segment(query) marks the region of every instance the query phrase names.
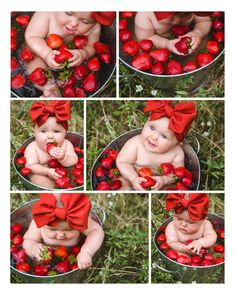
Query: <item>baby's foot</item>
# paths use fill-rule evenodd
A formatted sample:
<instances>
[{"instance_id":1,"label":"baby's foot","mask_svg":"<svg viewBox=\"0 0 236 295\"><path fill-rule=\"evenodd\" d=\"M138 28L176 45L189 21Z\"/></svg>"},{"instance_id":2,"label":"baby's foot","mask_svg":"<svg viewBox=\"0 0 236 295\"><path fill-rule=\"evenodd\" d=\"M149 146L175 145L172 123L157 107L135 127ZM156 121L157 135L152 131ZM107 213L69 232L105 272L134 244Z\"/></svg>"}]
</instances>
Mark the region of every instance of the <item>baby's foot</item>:
<instances>
[{"instance_id":1,"label":"baby's foot","mask_svg":"<svg viewBox=\"0 0 236 295\"><path fill-rule=\"evenodd\" d=\"M61 94L59 88L54 84L48 84L46 85L45 86L43 89L40 90L44 93L43 94L41 97L61 97Z\"/></svg>"}]
</instances>

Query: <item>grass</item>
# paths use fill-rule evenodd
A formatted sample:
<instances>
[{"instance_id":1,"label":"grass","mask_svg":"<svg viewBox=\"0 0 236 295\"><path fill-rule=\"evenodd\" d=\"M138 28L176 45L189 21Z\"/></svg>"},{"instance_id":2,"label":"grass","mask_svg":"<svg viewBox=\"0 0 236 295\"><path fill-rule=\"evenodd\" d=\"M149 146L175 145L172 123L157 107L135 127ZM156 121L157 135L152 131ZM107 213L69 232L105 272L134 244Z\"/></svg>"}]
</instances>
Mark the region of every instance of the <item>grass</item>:
<instances>
[{"instance_id":1,"label":"grass","mask_svg":"<svg viewBox=\"0 0 236 295\"><path fill-rule=\"evenodd\" d=\"M152 227L151 232L153 237L157 229L161 226L164 221L170 217L174 214L171 212L166 212L165 207L165 194L152 194ZM174 275L160 271L155 267L155 263L157 262L158 256L156 252L155 246L153 242L152 243L152 283L176 283L180 281ZM214 213L218 215L224 215L224 194L209 194L210 202L209 213ZM224 283L224 271L220 271L216 273L212 272L207 274L208 276L205 283ZM161 266L165 268L165 264L161 263Z\"/></svg>"},{"instance_id":2,"label":"grass","mask_svg":"<svg viewBox=\"0 0 236 295\"><path fill-rule=\"evenodd\" d=\"M93 262L93 266L88 270L82 282L85 283L148 283L148 194L88 194L93 203L104 208L106 215L106 220L104 224L105 238L103 245ZM38 197L36 194L25 194L11 194L11 211L28 201ZM11 275L13 282L21 282L19 277Z\"/></svg>"},{"instance_id":3,"label":"grass","mask_svg":"<svg viewBox=\"0 0 236 295\"><path fill-rule=\"evenodd\" d=\"M19 101L12 100L11 103L11 161L12 161L14 155L18 148L28 139L33 136L33 127L30 118L29 113L29 109L33 102L35 102L31 100ZM71 118L69 123L69 127L68 131L78 133L83 135L83 101L71 101ZM12 191L21 190L25 190L23 185L11 162L11 188Z\"/></svg>"},{"instance_id":4,"label":"grass","mask_svg":"<svg viewBox=\"0 0 236 295\"><path fill-rule=\"evenodd\" d=\"M91 188L89 180L91 167L102 150L112 141L117 137L122 134L133 129L141 128L147 120L147 115L144 115L143 110L145 105L145 101L130 100L114 101L109 101L102 100L98 101L88 101L87 106L87 187ZM197 138L200 144L200 150L198 154L201 168L201 177L200 190L224 190L224 101L213 101L205 100L203 101L196 101L198 116L190 130L188 138L194 148L196 145L193 137Z\"/></svg>"}]
</instances>

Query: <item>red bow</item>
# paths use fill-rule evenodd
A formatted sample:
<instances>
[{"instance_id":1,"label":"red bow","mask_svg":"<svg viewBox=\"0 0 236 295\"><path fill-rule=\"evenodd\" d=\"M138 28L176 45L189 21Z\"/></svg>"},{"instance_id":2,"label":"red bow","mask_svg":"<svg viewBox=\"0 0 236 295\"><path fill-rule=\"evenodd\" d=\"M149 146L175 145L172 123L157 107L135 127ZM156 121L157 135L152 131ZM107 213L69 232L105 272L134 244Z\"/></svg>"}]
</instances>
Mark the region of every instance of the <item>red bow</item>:
<instances>
[{"instance_id":1,"label":"red bow","mask_svg":"<svg viewBox=\"0 0 236 295\"><path fill-rule=\"evenodd\" d=\"M154 12L157 19L158 20L162 20L167 18L175 14L177 12ZM212 12L191 12L194 14L201 17L210 16L212 15ZM187 11L186 13L188 13Z\"/></svg>"},{"instance_id":2,"label":"red bow","mask_svg":"<svg viewBox=\"0 0 236 295\"><path fill-rule=\"evenodd\" d=\"M113 22L116 16L116 12L91 12L91 16L92 16L94 20L102 25L106 26L110 26Z\"/></svg>"},{"instance_id":3,"label":"red bow","mask_svg":"<svg viewBox=\"0 0 236 295\"><path fill-rule=\"evenodd\" d=\"M54 100L56 101L51 101L48 105L44 102L42 101L38 101L32 104L29 111L30 113L31 120L33 124L37 124L39 127L45 123L49 116L55 116L58 123L62 124L67 131L68 127L68 122L67 122L70 118L70 101L68 100Z\"/></svg>"},{"instance_id":4,"label":"red bow","mask_svg":"<svg viewBox=\"0 0 236 295\"><path fill-rule=\"evenodd\" d=\"M150 121L159 119L163 117L167 117L170 119L168 128L174 132L178 141L183 141L186 134L197 115L195 108L195 103L191 102L183 102L176 104L173 108L171 105L172 101L162 100L156 100L152 101L148 101L144 110L144 113L151 112Z\"/></svg>"},{"instance_id":5,"label":"red bow","mask_svg":"<svg viewBox=\"0 0 236 295\"><path fill-rule=\"evenodd\" d=\"M176 213L180 213L185 209L187 209L189 215L192 220L196 220L197 221L205 219L206 216L208 211L209 201L208 195L204 193L189 194L189 200L185 199L185 194L172 193L167 195L166 200L166 210L169 211L173 209L174 209Z\"/></svg>"},{"instance_id":6,"label":"red bow","mask_svg":"<svg viewBox=\"0 0 236 295\"><path fill-rule=\"evenodd\" d=\"M70 193L61 194L61 201L63 205L63 208L57 208L57 201L54 194L40 194L40 200L33 206L32 210L33 218L38 228L40 228L46 225L52 226L56 226L60 220L66 220L71 228L80 231L87 229L88 219L91 207L90 201L86 195L81 193L77 193L69 194Z\"/></svg>"}]
</instances>

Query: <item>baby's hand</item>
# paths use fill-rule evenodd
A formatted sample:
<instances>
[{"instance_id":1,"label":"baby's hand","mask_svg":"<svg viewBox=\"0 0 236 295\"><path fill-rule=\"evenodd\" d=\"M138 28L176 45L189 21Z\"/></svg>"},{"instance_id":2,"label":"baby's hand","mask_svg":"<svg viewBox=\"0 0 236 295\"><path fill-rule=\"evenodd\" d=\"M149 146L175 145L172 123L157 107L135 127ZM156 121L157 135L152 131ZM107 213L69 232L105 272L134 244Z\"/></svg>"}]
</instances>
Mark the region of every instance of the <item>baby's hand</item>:
<instances>
[{"instance_id":1,"label":"baby's hand","mask_svg":"<svg viewBox=\"0 0 236 295\"><path fill-rule=\"evenodd\" d=\"M177 55L186 55L183 53L179 52L175 46L175 44L181 39L173 39L171 40L167 40L166 46L166 50L167 49L171 52Z\"/></svg>"},{"instance_id":2,"label":"baby's hand","mask_svg":"<svg viewBox=\"0 0 236 295\"><path fill-rule=\"evenodd\" d=\"M160 190L165 184L165 180L163 176L154 176L152 177L156 182L156 183L152 188L152 190Z\"/></svg>"},{"instance_id":3,"label":"baby's hand","mask_svg":"<svg viewBox=\"0 0 236 295\"><path fill-rule=\"evenodd\" d=\"M60 161L64 159L65 157L65 153L64 149L63 149L60 147L53 147L49 152L50 156Z\"/></svg>"},{"instance_id":4,"label":"baby's hand","mask_svg":"<svg viewBox=\"0 0 236 295\"><path fill-rule=\"evenodd\" d=\"M54 180L59 179L57 178L62 177L60 175L56 173L54 168L48 168L47 174L49 178L53 179Z\"/></svg>"},{"instance_id":5,"label":"baby's hand","mask_svg":"<svg viewBox=\"0 0 236 295\"><path fill-rule=\"evenodd\" d=\"M190 31L192 32L188 32L186 35L182 36L181 35L181 39L183 37L190 37L192 39L191 42L191 48L189 49L189 53L187 54L191 54L192 53L197 49L201 42L202 38L201 34L195 31Z\"/></svg>"},{"instance_id":6,"label":"baby's hand","mask_svg":"<svg viewBox=\"0 0 236 295\"><path fill-rule=\"evenodd\" d=\"M136 177L131 181L132 185L135 190L144 190L144 189L141 185L142 182L146 182L147 180L145 178L137 176L138 177Z\"/></svg>"},{"instance_id":7,"label":"baby's hand","mask_svg":"<svg viewBox=\"0 0 236 295\"><path fill-rule=\"evenodd\" d=\"M92 263L92 257L87 251L83 251L83 250L77 255L77 259L78 269L85 269L91 267Z\"/></svg>"},{"instance_id":8,"label":"baby's hand","mask_svg":"<svg viewBox=\"0 0 236 295\"><path fill-rule=\"evenodd\" d=\"M186 244L186 249L191 251L193 253L199 254L202 247L202 243L198 240L194 240L194 241L187 245Z\"/></svg>"},{"instance_id":9,"label":"baby's hand","mask_svg":"<svg viewBox=\"0 0 236 295\"><path fill-rule=\"evenodd\" d=\"M50 68L57 69L62 69L63 67L63 66L59 64L54 60L55 56L60 54L61 53L57 50L49 50L45 58L45 61Z\"/></svg>"},{"instance_id":10,"label":"baby's hand","mask_svg":"<svg viewBox=\"0 0 236 295\"><path fill-rule=\"evenodd\" d=\"M43 250L44 246L44 245L40 243L37 243L35 244L31 247L29 255L34 259L34 258L38 260L42 260L41 259L40 255Z\"/></svg>"},{"instance_id":11,"label":"baby's hand","mask_svg":"<svg viewBox=\"0 0 236 295\"><path fill-rule=\"evenodd\" d=\"M67 50L70 51L73 55L74 56L70 58L69 61L69 66L72 67L77 66L83 63L85 59L85 55L82 50L74 49L76 50Z\"/></svg>"}]
</instances>

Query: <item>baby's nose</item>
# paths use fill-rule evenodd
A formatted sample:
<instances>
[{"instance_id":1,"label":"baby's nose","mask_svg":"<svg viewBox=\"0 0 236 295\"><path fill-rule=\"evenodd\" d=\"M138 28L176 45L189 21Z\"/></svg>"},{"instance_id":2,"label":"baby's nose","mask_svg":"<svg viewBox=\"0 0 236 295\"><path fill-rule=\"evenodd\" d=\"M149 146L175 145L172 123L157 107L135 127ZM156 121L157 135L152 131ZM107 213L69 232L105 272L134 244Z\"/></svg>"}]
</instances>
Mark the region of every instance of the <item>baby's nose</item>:
<instances>
[{"instance_id":1,"label":"baby's nose","mask_svg":"<svg viewBox=\"0 0 236 295\"><path fill-rule=\"evenodd\" d=\"M62 239L66 236L65 235L63 232L59 231L57 233L57 237L56 235L57 239Z\"/></svg>"},{"instance_id":2,"label":"baby's nose","mask_svg":"<svg viewBox=\"0 0 236 295\"><path fill-rule=\"evenodd\" d=\"M157 141L159 137L159 133L157 132L155 132L152 136L153 140L156 140Z\"/></svg>"},{"instance_id":3,"label":"baby's nose","mask_svg":"<svg viewBox=\"0 0 236 295\"><path fill-rule=\"evenodd\" d=\"M71 25L74 27L77 27L78 23L78 21L77 17L72 17L71 21Z\"/></svg>"},{"instance_id":4,"label":"baby's nose","mask_svg":"<svg viewBox=\"0 0 236 295\"><path fill-rule=\"evenodd\" d=\"M48 132L48 138L53 138L53 133L52 132Z\"/></svg>"}]
</instances>

